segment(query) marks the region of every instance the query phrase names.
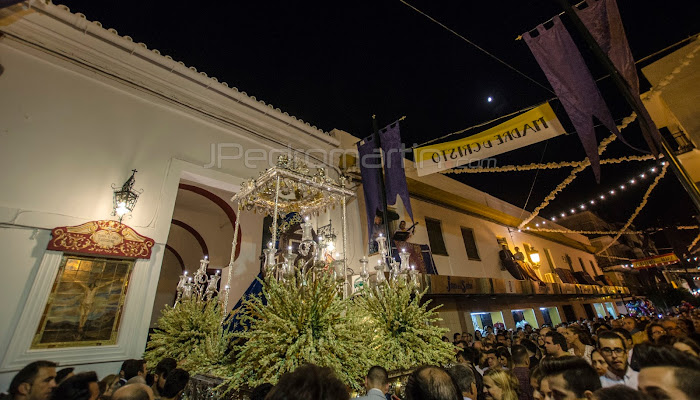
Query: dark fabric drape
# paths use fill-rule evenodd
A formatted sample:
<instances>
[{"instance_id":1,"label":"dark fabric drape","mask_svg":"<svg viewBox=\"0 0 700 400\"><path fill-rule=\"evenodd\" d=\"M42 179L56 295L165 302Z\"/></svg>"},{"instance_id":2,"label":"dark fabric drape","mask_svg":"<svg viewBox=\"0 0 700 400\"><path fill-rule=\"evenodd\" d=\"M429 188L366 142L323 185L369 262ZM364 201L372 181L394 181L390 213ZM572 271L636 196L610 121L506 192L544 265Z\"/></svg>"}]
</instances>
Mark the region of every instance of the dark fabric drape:
<instances>
[{"instance_id":1,"label":"dark fabric drape","mask_svg":"<svg viewBox=\"0 0 700 400\"><path fill-rule=\"evenodd\" d=\"M381 155L371 135L357 144L363 187L368 227L368 236L370 240L373 236L374 218L381 209L380 191L382 190L380 183L380 175L382 172Z\"/></svg>"},{"instance_id":2,"label":"dark fabric drape","mask_svg":"<svg viewBox=\"0 0 700 400\"><path fill-rule=\"evenodd\" d=\"M403 204L412 220L413 220L413 215L409 196L404 168L404 156L402 152L401 140L399 128L399 123L389 127L381 134L381 144L384 155L385 181L387 197L387 202L390 206L396 204L396 200L397 194L402 200Z\"/></svg>"},{"instance_id":3,"label":"dark fabric drape","mask_svg":"<svg viewBox=\"0 0 700 400\"><path fill-rule=\"evenodd\" d=\"M593 117L597 118L605 127L619 137L620 134L605 102L578 49L557 15L553 19L553 27L547 30L542 24L537 27L539 35L533 38L529 32L523 34L523 38L538 62L572 122L591 164L596 180L600 182L600 167L595 134Z\"/></svg>"},{"instance_id":4,"label":"dark fabric drape","mask_svg":"<svg viewBox=\"0 0 700 400\"><path fill-rule=\"evenodd\" d=\"M582 21L601 48L607 55L629 86L635 102L641 113L638 117L645 120L647 124L640 124L644 138L653 154L657 155L658 151L656 144L660 142L660 133L649 115L640 98L638 77L635 64L626 36L617 5L616 0L587 0L588 8L576 11Z\"/></svg>"}]
</instances>

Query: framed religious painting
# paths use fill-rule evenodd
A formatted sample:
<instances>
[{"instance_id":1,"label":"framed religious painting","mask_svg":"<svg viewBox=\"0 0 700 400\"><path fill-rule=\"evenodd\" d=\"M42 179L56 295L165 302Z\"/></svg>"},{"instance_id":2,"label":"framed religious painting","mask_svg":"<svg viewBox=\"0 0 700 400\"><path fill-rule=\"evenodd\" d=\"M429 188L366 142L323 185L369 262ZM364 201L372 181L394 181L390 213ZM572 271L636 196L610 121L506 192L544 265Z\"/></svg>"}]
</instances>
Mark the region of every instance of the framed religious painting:
<instances>
[{"instance_id":1,"label":"framed religious painting","mask_svg":"<svg viewBox=\"0 0 700 400\"><path fill-rule=\"evenodd\" d=\"M63 347L95 346L116 344L121 316L131 273L135 262L133 259L122 259L64 254L36 333L32 342L32 349Z\"/></svg>"}]
</instances>

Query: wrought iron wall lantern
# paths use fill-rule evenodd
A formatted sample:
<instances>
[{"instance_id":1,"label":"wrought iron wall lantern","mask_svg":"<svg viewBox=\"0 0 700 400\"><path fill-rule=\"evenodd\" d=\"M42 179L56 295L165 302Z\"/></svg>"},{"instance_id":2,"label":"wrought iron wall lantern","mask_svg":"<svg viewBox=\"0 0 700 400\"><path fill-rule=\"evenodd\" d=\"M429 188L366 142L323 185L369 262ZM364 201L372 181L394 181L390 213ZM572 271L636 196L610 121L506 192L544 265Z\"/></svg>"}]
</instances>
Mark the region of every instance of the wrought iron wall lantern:
<instances>
[{"instance_id":1,"label":"wrought iron wall lantern","mask_svg":"<svg viewBox=\"0 0 700 400\"><path fill-rule=\"evenodd\" d=\"M135 191L133 188L135 181L135 173L138 171L134 169L131 175L121 187L112 184L113 194L113 215L118 216L120 223L124 216L129 213L132 212L140 195L144 190Z\"/></svg>"}]
</instances>

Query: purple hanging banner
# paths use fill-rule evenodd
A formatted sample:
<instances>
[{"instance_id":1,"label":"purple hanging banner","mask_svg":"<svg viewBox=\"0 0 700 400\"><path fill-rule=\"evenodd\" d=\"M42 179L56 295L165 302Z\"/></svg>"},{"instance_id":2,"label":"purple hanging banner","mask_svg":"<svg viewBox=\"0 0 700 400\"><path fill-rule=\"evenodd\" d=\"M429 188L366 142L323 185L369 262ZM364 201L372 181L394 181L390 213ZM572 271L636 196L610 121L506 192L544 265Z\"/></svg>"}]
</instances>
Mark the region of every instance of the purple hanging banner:
<instances>
[{"instance_id":1,"label":"purple hanging banner","mask_svg":"<svg viewBox=\"0 0 700 400\"><path fill-rule=\"evenodd\" d=\"M537 26L539 35L533 38L528 31L522 35L524 40L530 49L557 95L575 128L589 160L597 182L600 182L600 167L593 118L596 117L610 131L621 137L619 132L607 106L581 55L568 32L563 25L558 15L552 19L554 25L548 30L542 25Z\"/></svg>"},{"instance_id":2,"label":"purple hanging banner","mask_svg":"<svg viewBox=\"0 0 700 400\"><path fill-rule=\"evenodd\" d=\"M368 236L371 242L373 239L375 217L380 214L382 207L380 197L380 192L382 188L380 184L380 174L382 173L381 156L380 152L375 143L371 135L357 144L362 180L368 227Z\"/></svg>"},{"instance_id":3,"label":"purple hanging banner","mask_svg":"<svg viewBox=\"0 0 700 400\"><path fill-rule=\"evenodd\" d=\"M576 11L579 17L601 48L608 56L616 68L628 84L639 109L642 110L642 115L637 116L646 120L649 129L645 129L645 124L640 124L644 138L653 154L658 155L657 145L660 141L661 136L639 97L639 82L635 64L626 36L617 5L615 0L586 0L587 8Z\"/></svg>"},{"instance_id":4,"label":"purple hanging banner","mask_svg":"<svg viewBox=\"0 0 700 400\"><path fill-rule=\"evenodd\" d=\"M384 153L384 162L385 180L387 199L387 204L392 205L396 204L396 200L397 194L402 200L403 204L412 220L413 216L404 168L404 157L399 126L397 122L395 125L386 127L384 132L380 132L381 138L381 146Z\"/></svg>"}]
</instances>

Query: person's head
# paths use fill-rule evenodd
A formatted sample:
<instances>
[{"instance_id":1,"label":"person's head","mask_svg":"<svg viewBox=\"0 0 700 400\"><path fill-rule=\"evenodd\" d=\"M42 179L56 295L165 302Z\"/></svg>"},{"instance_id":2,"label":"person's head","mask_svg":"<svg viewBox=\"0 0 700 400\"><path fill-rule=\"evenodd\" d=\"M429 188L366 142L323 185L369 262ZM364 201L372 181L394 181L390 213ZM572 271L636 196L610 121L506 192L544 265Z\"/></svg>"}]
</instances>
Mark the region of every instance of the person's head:
<instances>
[{"instance_id":1,"label":"person's head","mask_svg":"<svg viewBox=\"0 0 700 400\"><path fill-rule=\"evenodd\" d=\"M661 336L666 335L666 330L661 324L656 322L653 322L647 325L646 330L647 336L650 342L656 343Z\"/></svg>"},{"instance_id":2,"label":"person's head","mask_svg":"<svg viewBox=\"0 0 700 400\"><path fill-rule=\"evenodd\" d=\"M641 344L636 347L633 356L633 364L639 369L638 384L639 390L657 399L690 400L695 400L700 392L700 360L669 346L661 346L650 344Z\"/></svg>"},{"instance_id":3,"label":"person's head","mask_svg":"<svg viewBox=\"0 0 700 400\"><path fill-rule=\"evenodd\" d=\"M461 334L459 333L455 333L453 336L453 342L455 342L455 343L461 340Z\"/></svg>"},{"instance_id":4,"label":"person's head","mask_svg":"<svg viewBox=\"0 0 700 400\"><path fill-rule=\"evenodd\" d=\"M511 350L513 365L516 367L529 367L530 361L530 356L528 350L525 346L521 345L514 345Z\"/></svg>"},{"instance_id":5,"label":"person's head","mask_svg":"<svg viewBox=\"0 0 700 400\"><path fill-rule=\"evenodd\" d=\"M661 323L661 324L664 328L666 332L666 334L673 336L681 336L683 335L683 331L679 328L677 321L672 319L664 319Z\"/></svg>"},{"instance_id":6,"label":"person's head","mask_svg":"<svg viewBox=\"0 0 700 400\"><path fill-rule=\"evenodd\" d=\"M519 383L516 377L508 371L497 369L490 369L484 373L484 387L483 392L486 400L517 400L518 398Z\"/></svg>"},{"instance_id":7,"label":"person's head","mask_svg":"<svg viewBox=\"0 0 700 400\"><path fill-rule=\"evenodd\" d=\"M504 333L500 332L496 335L496 343L500 345L505 345L506 341L506 336Z\"/></svg>"},{"instance_id":8,"label":"person's head","mask_svg":"<svg viewBox=\"0 0 700 400\"><path fill-rule=\"evenodd\" d=\"M601 388L600 378L594 369L582 358L574 356L564 356L556 358L547 358L542 361L539 366L544 376L541 386L546 382L547 386L546 390L541 390L546 398L561 400L591 399L593 392Z\"/></svg>"},{"instance_id":9,"label":"person's head","mask_svg":"<svg viewBox=\"0 0 700 400\"><path fill-rule=\"evenodd\" d=\"M111 374L106 376L99 382L103 392L102 395L105 397L111 397L113 393L116 389L116 385L119 381L119 376L116 374Z\"/></svg>"},{"instance_id":10,"label":"person's head","mask_svg":"<svg viewBox=\"0 0 700 400\"><path fill-rule=\"evenodd\" d=\"M539 334L542 337L546 336L546 334L552 330L551 327L547 326L544 326L540 329Z\"/></svg>"},{"instance_id":11,"label":"person's head","mask_svg":"<svg viewBox=\"0 0 700 400\"><path fill-rule=\"evenodd\" d=\"M593 393L593 399L596 400L654 400L642 392L623 385L616 385L611 387L599 389Z\"/></svg>"},{"instance_id":12,"label":"person's head","mask_svg":"<svg viewBox=\"0 0 700 400\"><path fill-rule=\"evenodd\" d=\"M406 228L406 222L407 221L403 220L401 221L400 221L399 225L399 229L401 230L405 230Z\"/></svg>"},{"instance_id":13,"label":"person's head","mask_svg":"<svg viewBox=\"0 0 700 400\"><path fill-rule=\"evenodd\" d=\"M632 349L633 345L633 341L632 334L628 331L624 329L620 328L615 328L611 330L611 331L619 335L625 341L626 347L628 350Z\"/></svg>"},{"instance_id":14,"label":"person's head","mask_svg":"<svg viewBox=\"0 0 700 400\"><path fill-rule=\"evenodd\" d=\"M544 345L546 353L550 356L557 357L562 355L568 351L568 348L565 337L561 333L553 331L549 331L545 336L545 340Z\"/></svg>"},{"instance_id":15,"label":"person's head","mask_svg":"<svg viewBox=\"0 0 700 400\"><path fill-rule=\"evenodd\" d=\"M388 372L383 367L379 366L372 366L369 370L365 379L365 386L368 391L371 389L380 389L383 393L387 393L389 387Z\"/></svg>"},{"instance_id":16,"label":"person's head","mask_svg":"<svg viewBox=\"0 0 700 400\"><path fill-rule=\"evenodd\" d=\"M537 344L531 340L527 339L523 339L522 341L521 339L520 345L524 346L527 350L530 357L531 357L537 354Z\"/></svg>"},{"instance_id":17,"label":"person's head","mask_svg":"<svg viewBox=\"0 0 700 400\"><path fill-rule=\"evenodd\" d=\"M538 395L541 400L544 396L541 396L540 387L543 376L541 369L538 365L530 371L529 378L531 387L533 388L533 398L537 398Z\"/></svg>"},{"instance_id":18,"label":"person's head","mask_svg":"<svg viewBox=\"0 0 700 400\"><path fill-rule=\"evenodd\" d=\"M97 376L95 372L84 372L73 376L66 379L54 389L52 397L56 399L65 400L96 400L100 395L100 393Z\"/></svg>"},{"instance_id":19,"label":"person's head","mask_svg":"<svg viewBox=\"0 0 700 400\"><path fill-rule=\"evenodd\" d=\"M637 325L636 320L632 317L625 317L622 321L622 328L626 330L631 333L632 332L636 329Z\"/></svg>"},{"instance_id":20,"label":"person's head","mask_svg":"<svg viewBox=\"0 0 700 400\"><path fill-rule=\"evenodd\" d=\"M74 371L74 368L70 367L66 368L62 368L62 369L57 371L55 380L56 380L57 385L58 385L66 379L71 377L75 375L73 371Z\"/></svg>"},{"instance_id":21,"label":"person's head","mask_svg":"<svg viewBox=\"0 0 700 400\"><path fill-rule=\"evenodd\" d=\"M321 367L311 364L305 364L295 369L294 371L285 373L280 378L277 384L270 392L266 398L268 400L324 400L329 399L348 400L350 396L343 382L338 379L333 370L327 367Z\"/></svg>"},{"instance_id":22,"label":"person's head","mask_svg":"<svg viewBox=\"0 0 700 400\"><path fill-rule=\"evenodd\" d=\"M456 383L463 397L467 397L471 399L476 400L478 395L475 376L471 368L459 364L451 367L448 372Z\"/></svg>"},{"instance_id":23,"label":"person's head","mask_svg":"<svg viewBox=\"0 0 700 400\"><path fill-rule=\"evenodd\" d=\"M466 341L462 340L461 340L457 342L456 341L455 346L461 348L459 349L464 349L468 347L468 343Z\"/></svg>"},{"instance_id":24,"label":"person's head","mask_svg":"<svg viewBox=\"0 0 700 400\"><path fill-rule=\"evenodd\" d=\"M144 360L140 359L141 360L134 359L130 359L123 362L120 373L123 379L128 380L136 376L146 377L146 365Z\"/></svg>"},{"instance_id":25,"label":"person's head","mask_svg":"<svg viewBox=\"0 0 700 400\"><path fill-rule=\"evenodd\" d=\"M618 334L612 331L606 331L597 336L597 347L600 353L603 357L608 365L608 370L619 376L624 376L627 370L628 364L628 351L626 341Z\"/></svg>"},{"instance_id":26,"label":"person's head","mask_svg":"<svg viewBox=\"0 0 700 400\"><path fill-rule=\"evenodd\" d=\"M156 366L154 372L154 384L160 393L162 391L169 373L171 371L177 368L177 361L173 358L166 357L160 360Z\"/></svg>"},{"instance_id":27,"label":"person's head","mask_svg":"<svg viewBox=\"0 0 700 400\"><path fill-rule=\"evenodd\" d=\"M127 384L121 387L114 392L111 400L154 400L154 394L151 388L145 384L141 383L136 383L132 384Z\"/></svg>"},{"instance_id":28,"label":"person's head","mask_svg":"<svg viewBox=\"0 0 700 400\"><path fill-rule=\"evenodd\" d=\"M161 398L168 399L174 399L178 398L186 386L189 381L190 375L187 371L179 368L175 368L169 372L162 391L160 392Z\"/></svg>"},{"instance_id":29,"label":"person's head","mask_svg":"<svg viewBox=\"0 0 700 400\"><path fill-rule=\"evenodd\" d=\"M585 333L581 327L577 325L569 325L562 333L567 343L567 347L571 347L575 345L579 345L581 343L585 343L585 339L581 340Z\"/></svg>"},{"instance_id":30,"label":"person's head","mask_svg":"<svg viewBox=\"0 0 700 400\"><path fill-rule=\"evenodd\" d=\"M591 352L591 364L600 377L606 374L608 366L606 361L597 349L596 349Z\"/></svg>"},{"instance_id":31,"label":"person's head","mask_svg":"<svg viewBox=\"0 0 700 400\"><path fill-rule=\"evenodd\" d=\"M53 390L56 386L56 363L49 361L37 361L27 365L17 373L11 382L8 392L14 399L43 400L48 400Z\"/></svg>"},{"instance_id":32,"label":"person's head","mask_svg":"<svg viewBox=\"0 0 700 400\"><path fill-rule=\"evenodd\" d=\"M491 368L495 368L499 366L500 364L499 365L498 357L496 349L490 349L483 352L485 356L485 361L486 367Z\"/></svg>"},{"instance_id":33,"label":"person's head","mask_svg":"<svg viewBox=\"0 0 700 400\"><path fill-rule=\"evenodd\" d=\"M503 368L512 369L513 365L512 358L511 354L507 348L503 346L496 347L496 357L497 355L499 365Z\"/></svg>"},{"instance_id":34,"label":"person's head","mask_svg":"<svg viewBox=\"0 0 700 400\"><path fill-rule=\"evenodd\" d=\"M519 247L514 247L514 249L516 253L520 251Z\"/></svg>"},{"instance_id":35,"label":"person's head","mask_svg":"<svg viewBox=\"0 0 700 400\"><path fill-rule=\"evenodd\" d=\"M268 383L264 383L260 385L259 385L252 390L250 396L250 400L264 400L267 395L272 389L274 387L272 384Z\"/></svg>"},{"instance_id":36,"label":"person's head","mask_svg":"<svg viewBox=\"0 0 700 400\"><path fill-rule=\"evenodd\" d=\"M530 334L533 332L533 329L531 325L530 324L526 324L524 327L524 332L529 335Z\"/></svg>"},{"instance_id":37,"label":"person's head","mask_svg":"<svg viewBox=\"0 0 700 400\"><path fill-rule=\"evenodd\" d=\"M472 345L472 349L473 348L480 351L482 350L482 342L480 340L476 340Z\"/></svg>"},{"instance_id":38,"label":"person's head","mask_svg":"<svg viewBox=\"0 0 700 400\"><path fill-rule=\"evenodd\" d=\"M700 357L700 346L693 340L687 337L674 337L671 342L674 348L694 357Z\"/></svg>"},{"instance_id":39,"label":"person's head","mask_svg":"<svg viewBox=\"0 0 700 400\"><path fill-rule=\"evenodd\" d=\"M443 369L435 366L423 366L415 370L408 378L405 388L405 400L462 400L462 396L458 385L454 378Z\"/></svg>"}]
</instances>

